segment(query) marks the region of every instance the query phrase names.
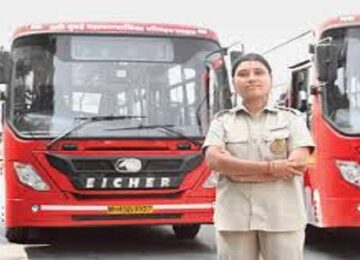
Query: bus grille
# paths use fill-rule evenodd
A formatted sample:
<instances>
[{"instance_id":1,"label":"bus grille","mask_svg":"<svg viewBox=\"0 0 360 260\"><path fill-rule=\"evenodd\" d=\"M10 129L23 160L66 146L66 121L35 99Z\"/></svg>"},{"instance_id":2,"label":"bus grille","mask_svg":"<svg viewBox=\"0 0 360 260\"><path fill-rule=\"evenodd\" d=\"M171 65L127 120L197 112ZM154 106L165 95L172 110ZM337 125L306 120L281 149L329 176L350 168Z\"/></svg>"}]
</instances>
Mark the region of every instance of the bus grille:
<instances>
[{"instance_id":1,"label":"bus grille","mask_svg":"<svg viewBox=\"0 0 360 260\"><path fill-rule=\"evenodd\" d=\"M201 153L197 153L183 156L153 157L136 157L141 163L142 166L139 172L117 172L115 165L118 160L122 158L112 156L106 157L87 157L83 156L79 157L71 155L56 154L47 152L46 157L50 165L68 177L77 190L127 190L142 189L146 190L153 189L178 189L187 173L199 166L203 158Z\"/></svg>"}]
</instances>

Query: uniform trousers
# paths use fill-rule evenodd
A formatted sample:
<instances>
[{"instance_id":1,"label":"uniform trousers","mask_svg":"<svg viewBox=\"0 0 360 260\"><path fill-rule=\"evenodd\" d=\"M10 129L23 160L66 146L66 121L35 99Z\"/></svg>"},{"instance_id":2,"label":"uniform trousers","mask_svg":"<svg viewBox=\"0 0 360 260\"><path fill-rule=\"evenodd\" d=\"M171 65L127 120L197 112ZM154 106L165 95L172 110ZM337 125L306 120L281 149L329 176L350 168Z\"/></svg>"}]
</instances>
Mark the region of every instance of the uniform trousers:
<instances>
[{"instance_id":1,"label":"uniform trousers","mask_svg":"<svg viewBox=\"0 0 360 260\"><path fill-rule=\"evenodd\" d=\"M303 253L305 237L305 233L304 229L296 231L281 232L253 231L216 231L217 253L217 260L258 260L260 259L265 260L304 260Z\"/></svg>"}]
</instances>

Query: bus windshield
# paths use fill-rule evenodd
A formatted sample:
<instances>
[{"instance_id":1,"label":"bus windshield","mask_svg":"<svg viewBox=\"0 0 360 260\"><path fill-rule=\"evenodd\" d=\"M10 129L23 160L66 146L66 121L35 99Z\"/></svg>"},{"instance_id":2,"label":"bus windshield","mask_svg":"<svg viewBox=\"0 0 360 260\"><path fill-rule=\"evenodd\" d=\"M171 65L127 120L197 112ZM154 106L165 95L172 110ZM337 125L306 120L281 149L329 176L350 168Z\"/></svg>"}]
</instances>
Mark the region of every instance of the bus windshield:
<instances>
[{"instance_id":1,"label":"bus windshield","mask_svg":"<svg viewBox=\"0 0 360 260\"><path fill-rule=\"evenodd\" d=\"M325 114L335 128L344 133L352 135L360 134L360 27L354 27L345 29L343 28L329 31L325 33L324 37L331 37L337 46L338 51L338 62L337 77L336 81L328 84L324 89L322 97L323 97L323 106Z\"/></svg>"},{"instance_id":2,"label":"bus windshield","mask_svg":"<svg viewBox=\"0 0 360 260\"><path fill-rule=\"evenodd\" d=\"M77 124L76 119L82 117L107 116L130 116L125 120L115 120L94 122L80 129L75 134L82 137L165 137L170 134L158 129L137 129L137 125L172 125L184 135L194 137L204 137L206 127L198 127L197 108L201 107L200 117L206 117L208 106L200 106L206 96L204 76L205 71L204 58L210 52L219 49L218 43L208 40L180 37L152 37L101 35L94 36L80 35L53 35L46 34L23 37L15 40L12 48L13 58L12 76L6 115L9 122L20 136L34 138L55 137ZM109 131L109 127L120 128L125 126L134 126L122 131Z\"/></svg>"}]
</instances>

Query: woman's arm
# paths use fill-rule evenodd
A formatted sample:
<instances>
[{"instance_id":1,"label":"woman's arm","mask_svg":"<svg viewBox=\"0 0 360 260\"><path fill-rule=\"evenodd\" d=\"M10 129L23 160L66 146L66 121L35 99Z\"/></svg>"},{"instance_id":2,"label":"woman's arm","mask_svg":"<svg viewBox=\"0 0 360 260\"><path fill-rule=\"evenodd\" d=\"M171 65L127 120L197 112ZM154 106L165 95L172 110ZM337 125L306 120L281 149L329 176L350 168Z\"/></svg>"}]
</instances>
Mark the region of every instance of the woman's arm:
<instances>
[{"instance_id":1,"label":"woman's arm","mask_svg":"<svg viewBox=\"0 0 360 260\"><path fill-rule=\"evenodd\" d=\"M299 147L290 152L289 159L294 161L297 162L301 162L307 164L307 162L310 156L310 148L308 147ZM301 171L303 171L306 169L304 168L305 169ZM305 165L304 165L305 167L307 166Z\"/></svg>"},{"instance_id":2,"label":"woman's arm","mask_svg":"<svg viewBox=\"0 0 360 260\"><path fill-rule=\"evenodd\" d=\"M291 152L289 156L289 160L293 161L298 163L297 170L302 173L304 173L306 169L307 161L310 155L310 149L306 147L300 147L295 149ZM267 174L268 175L249 175L233 176L229 177L232 181L236 182L249 183L255 183L274 182L282 178ZM279 161L274 161L275 164L275 168L278 162Z\"/></svg>"},{"instance_id":3,"label":"woman's arm","mask_svg":"<svg viewBox=\"0 0 360 260\"><path fill-rule=\"evenodd\" d=\"M220 147L216 146L209 146L206 150L205 159L209 167L213 170L228 177L238 176L263 176L259 179L263 179L264 175L281 178L287 178L291 177L295 175L300 175L303 173L297 169L302 166L304 163L286 159L285 160L273 161L255 161L239 159L232 155L227 151ZM252 177L254 181L254 177Z\"/></svg>"},{"instance_id":4,"label":"woman's arm","mask_svg":"<svg viewBox=\"0 0 360 260\"><path fill-rule=\"evenodd\" d=\"M276 177L271 175L243 175L239 176L235 176L229 177L230 180L234 182L249 183L256 183L273 182L277 181L282 178L279 177Z\"/></svg>"},{"instance_id":5,"label":"woman's arm","mask_svg":"<svg viewBox=\"0 0 360 260\"><path fill-rule=\"evenodd\" d=\"M239 159L234 156L232 156L229 152L222 148L217 146L209 146L206 150L205 155L205 159L209 167L213 170L222 174L226 176L257 175L270 175L269 163L265 161L258 162L256 161L245 160Z\"/></svg>"}]
</instances>

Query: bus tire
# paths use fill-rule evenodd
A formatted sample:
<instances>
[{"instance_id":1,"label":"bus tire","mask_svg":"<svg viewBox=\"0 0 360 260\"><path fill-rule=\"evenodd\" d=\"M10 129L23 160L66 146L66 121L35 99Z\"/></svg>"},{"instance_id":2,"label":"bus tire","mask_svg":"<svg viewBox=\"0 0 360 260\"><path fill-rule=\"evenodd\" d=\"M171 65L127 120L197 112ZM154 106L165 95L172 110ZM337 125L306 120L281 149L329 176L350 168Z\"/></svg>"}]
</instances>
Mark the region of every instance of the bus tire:
<instances>
[{"instance_id":1,"label":"bus tire","mask_svg":"<svg viewBox=\"0 0 360 260\"><path fill-rule=\"evenodd\" d=\"M29 228L7 228L6 231L6 237L9 242L23 244L28 242L30 237L30 232Z\"/></svg>"},{"instance_id":2,"label":"bus tire","mask_svg":"<svg viewBox=\"0 0 360 260\"><path fill-rule=\"evenodd\" d=\"M200 224L183 224L181 225L173 225L173 229L177 238L180 239L188 239L190 240L195 238L199 231L201 226Z\"/></svg>"}]
</instances>

